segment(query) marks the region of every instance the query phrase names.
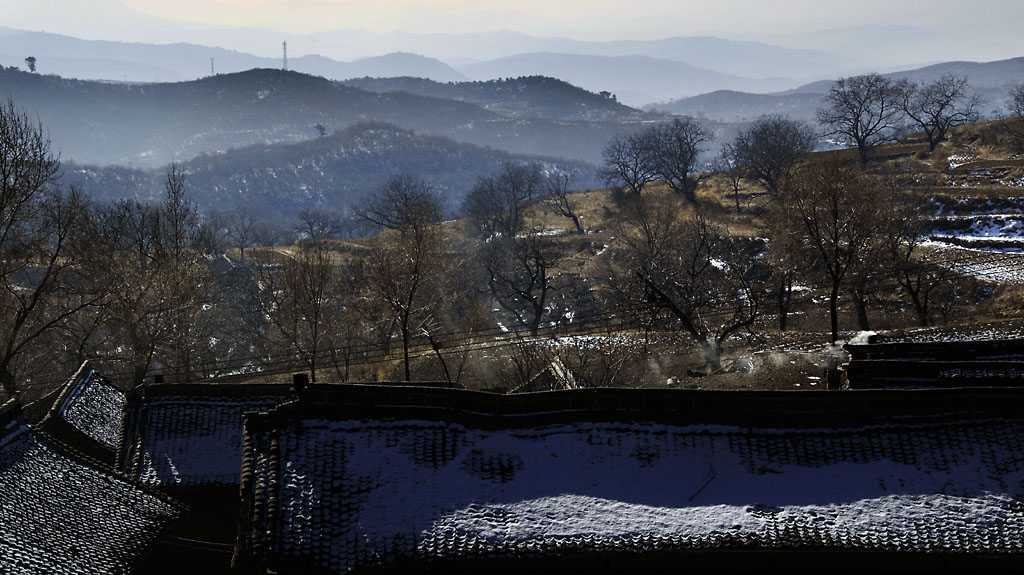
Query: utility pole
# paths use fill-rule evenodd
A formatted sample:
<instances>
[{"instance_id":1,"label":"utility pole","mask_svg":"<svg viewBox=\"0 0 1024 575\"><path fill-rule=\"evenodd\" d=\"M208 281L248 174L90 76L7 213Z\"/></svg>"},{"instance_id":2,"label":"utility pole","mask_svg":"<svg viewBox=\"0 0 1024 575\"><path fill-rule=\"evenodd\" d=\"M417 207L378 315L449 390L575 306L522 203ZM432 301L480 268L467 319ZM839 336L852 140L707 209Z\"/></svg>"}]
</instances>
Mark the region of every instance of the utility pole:
<instances>
[{"instance_id":1,"label":"utility pole","mask_svg":"<svg viewBox=\"0 0 1024 575\"><path fill-rule=\"evenodd\" d=\"M287 41L283 42L283 70L286 71L288 70L287 49Z\"/></svg>"}]
</instances>

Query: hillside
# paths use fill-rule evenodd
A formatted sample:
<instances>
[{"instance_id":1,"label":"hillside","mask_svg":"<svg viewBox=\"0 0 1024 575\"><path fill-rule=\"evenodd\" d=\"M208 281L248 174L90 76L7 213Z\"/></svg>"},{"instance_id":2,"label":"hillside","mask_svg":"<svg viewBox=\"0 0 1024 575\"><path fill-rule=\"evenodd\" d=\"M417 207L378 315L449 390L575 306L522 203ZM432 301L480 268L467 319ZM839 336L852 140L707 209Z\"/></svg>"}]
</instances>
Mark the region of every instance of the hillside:
<instances>
[{"instance_id":1,"label":"hillside","mask_svg":"<svg viewBox=\"0 0 1024 575\"><path fill-rule=\"evenodd\" d=\"M532 76L472 82L442 83L422 78L402 77L374 78L367 77L343 81L345 85L377 93L404 92L421 96L462 101L472 103L492 112L511 118L539 118L564 121L632 121L643 119L645 114L633 108L623 105L609 94L596 94L555 78L540 76Z\"/></svg>"},{"instance_id":2,"label":"hillside","mask_svg":"<svg viewBox=\"0 0 1024 575\"><path fill-rule=\"evenodd\" d=\"M186 177L188 192L201 210L227 210L243 207L270 221L288 220L303 208L324 207L342 211L364 195L375 190L393 175L407 173L422 177L442 193L448 209L454 211L479 177L496 172L506 161L540 161L550 169L579 170L579 186L597 186L593 167L582 163L515 155L437 137L417 135L409 131L379 123L358 124L329 136L292 144L256 145L219 154L201 156L181 165ZM67 183L78 185L91 196L100 201L110 201L125 197L145 199L161 197L165 173L159 169L148 171L123 168L68 165L65 169Z\"/></svg>"},{"instance_id":3,"label":"hillside","mask_svg":"<svg viewBox=\"0 0 1024 575\"><path fill-rule=\"evenodd\" d=\"M271 69L253 70L188 82L133 85L73 80L6 69L0 71L0 92L6 92L32 116L38 116L65 159L85 164L155 168L174 160L185 161L203 153L215 153L258 143L290 143L317 137L317 123L330 133L364 121L382 121L421 133L439 135L510 152L563 157L592 163L600 161L601 148L610 137L637 124L620 122L568 122L547 120L525 111L530 118L505 117L470 103L418 96L406 93L371 93L314 76Z\"/></svg>"}]
</instances>

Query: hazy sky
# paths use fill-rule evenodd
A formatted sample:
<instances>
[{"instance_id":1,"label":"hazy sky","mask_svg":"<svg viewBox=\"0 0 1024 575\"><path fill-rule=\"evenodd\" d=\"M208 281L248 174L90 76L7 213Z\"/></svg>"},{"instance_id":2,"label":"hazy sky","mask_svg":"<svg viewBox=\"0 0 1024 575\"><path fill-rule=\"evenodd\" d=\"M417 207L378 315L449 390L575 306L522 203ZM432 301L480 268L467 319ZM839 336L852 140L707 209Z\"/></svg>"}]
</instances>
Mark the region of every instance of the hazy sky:
<instances>
[{"instance_id":1,"label":"hazy sky","mask_svg":"<svg viewBox=\"0 0 1024 575\"><path fill-rule=\"evenodd\" d=\"M484 31L505 28L527 33L590 39L649 39L678 35L713 34L735 37L764 36L864 25L895 24L984 34L987 41L1014 40L1024 19L1024 2L1009 0L761 0L192 0L0 0L0 24L11 27L79 34L93 33L133 35L130 13L125 7L142 14L188 23L232 27L252 26L299 32L356 28L378 31L447 32Z\"/></svg>"},{"instance_id":2,"label":"hazy sky","mask_svg":"<svg viewBox=\"0 0 1024 575\"><path fill-rule=\"evenodd\" d=\"M1024 55L1020 27L1024 20L1024 2L1015 0L767 0L0 0L0 26L54 32L94 39L164 42L182 41L167 30L166 21L193 29L188 41L217 44L217 35L196 36L205 27L257 27L295 33L358 28L380 32L397 30L422 33L512 30L529 34L591 40L614 39L654 39L674 36L707 35L764 41L794 47L827 47L829 36L821 30L884 25L911 26L920 29L906 34L919 50L934 50L937 59L964 53L964 58L1006 58Z\"/></svg>"}]
</instances>

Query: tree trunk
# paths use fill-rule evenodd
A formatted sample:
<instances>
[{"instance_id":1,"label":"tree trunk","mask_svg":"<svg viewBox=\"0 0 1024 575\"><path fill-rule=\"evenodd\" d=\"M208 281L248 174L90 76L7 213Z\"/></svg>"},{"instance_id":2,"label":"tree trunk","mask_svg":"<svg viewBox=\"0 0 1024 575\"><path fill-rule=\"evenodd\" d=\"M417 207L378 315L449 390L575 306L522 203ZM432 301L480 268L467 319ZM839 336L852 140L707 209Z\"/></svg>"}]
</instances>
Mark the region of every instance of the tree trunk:
<instances>
[{"instance_id":1,"label":"tree trunk","mask_svg":"<svg viewBox=\"0 0 1024 575\"><path fill-rule=\"evenodd\" d=\"M4 363L0 368L0 382L7 397L7 399L11 399L15 397L17 389L15 378L11 372L7 363Z\"/></svg>"},{"instance_id":2,"label":"tree trunk","mask_svg":"<svg viewBox=\"0 0 1024 575\"><path fill-rule=\"evenodd\" d=\"M578 233L582 235L583 234L585 233L583 228L582 228L581 224L577 215L573 214L572 215L572 220Z\"/></svg>"},{"instance_id":3,"label":"tree trunk","mask_svg":"<svg viewBox=\"0 0 1024 575\"><path fill-rule=\"evenodd\" d=\"M859 159L862 169L868 165L868 149L866 144L860 144L859 142L858 147Z\"/></svg>"},{"instance_id":4,"label":"tree trunk","mask_svg":"<svg viewBox=\"0 0 1024 575\"><path fill-rule=\"evenodd\" d=\"M403 350L404 366L404 381L411 381L409 352L410 336L408 326L404 325L402 327Z\"/></svg>"},{"instance_id":5,"label":"tree trunk","mask_svg":"<svg viewBox=\"0 0 1024 575\"><path fill-rule=\"evenodd\" d=\"M833 284L829 299L829 304L831 324L831 343L834 344L839 339L838 332L838 298L839 284L837 282Z\"/></svg>"},{"instance_id":6,"label":"tree trunk","mask_svg":"<svg viewBox=\"0 0 1024 575\"><path fill-rule=\"evenodd\" d=\"M863 292L859 289L854 291L853 296L855 309L857 314L858 328L862 331L867 331L870 329L867 311L867 304Z\"/></svg>"},{"instance_id":7,"label":"tree trunk","mask_svg":"<svg viewBox=\"0 0 1024 575\"><path fill-rule=\"evenodd\" d=\"M928 315L927 303L927 299L922 299L920 291L912 288L909 282L902 284L906 292L910 295L920 327L928 327L930 323Z\"/></svg>"},{"instance_id":8,"label":"tree trunk","mask_svg":"<svg viewBox=\"0 0 1024 575\"><path fill-rule=\"evenodd\" d=\"M793 276L792 272L786 272L780 279L778 294L778 308L779 330L785 332L787 329L789 304L792 296Z\"/></svg>"},{"instance_id":9,"label":"tree trunk","mask_svg":"<svg viewBox=\"0 0 1024 575\"><path fill-rule=\"evenodd\" d=\"M702 337L699 341L704 358L712 373L718 371L722 368L721 355L721 347L719 343L712 338Z\"/></svg>"}]
</instances>

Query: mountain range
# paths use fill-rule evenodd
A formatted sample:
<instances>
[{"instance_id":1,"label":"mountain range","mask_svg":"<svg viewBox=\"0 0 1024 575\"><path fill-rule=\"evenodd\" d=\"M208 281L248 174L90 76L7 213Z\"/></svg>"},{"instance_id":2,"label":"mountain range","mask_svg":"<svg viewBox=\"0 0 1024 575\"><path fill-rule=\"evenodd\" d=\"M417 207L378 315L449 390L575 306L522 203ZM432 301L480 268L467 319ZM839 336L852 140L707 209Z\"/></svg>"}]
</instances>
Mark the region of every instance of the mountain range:
<instances>
[{"instance_id":1,"label":"mountain range","mask_svg":"<svg viewBox=\"0 0 1024 575\"><path fill-rule=\"evenodd\" d=\"M283 54L276 58L262 57L223 48L184 43L166 44L131 43L81 39L49 33L20 31L0 27L0 63L9 66L24 66L24 59L30 55L36 58L38 72L73 78L133 82L171 82L191 80L219 73L234 73L256 68L283 68ZM443 82L467 80L466 76L438 60L404 52L395 52L348 62L339 61L315 54L288 58L288 69L334 79L343 79L370 76L388 77L401 76L427 77Z\"/></svg>"},{"instance_id":2,"label":"mountain range","mask_svg":"<svg viewBox=\"0 0 1024 575\"><path fill-rule=\"evenodd\" d=\"M648 111L694 116L722 122L741 122L752 121L762 115L775 114L811 122L815 120L816 109L822 106L822 98L827 94L833 83L831 79L814 82L776 93L764 94L730 90L721 90L647 106ZM990 62L969 62L957 61L940 63L910 70L893 72L883 75L894 80L905 79L922 84L931 83L947 73L967 77L971 88L983 98L982 112L990 116L1000 116L1007 102L1010 88L1024 79L1024 57Z\"/></svg>"},{"instance_id":3,"label":"mountain range","mask_svg":"<svg viewBox=\"0 0 1024 575\"><path fill-rule=\"evenodd\" d=\"M591 91L615 93L622 102L635 106L721 89L763 92L792 88L801 82L783 77L769 77L769 72L799 69L802 75L834 70L825 57L817 53L711 38L679 38L650 42L589 43L558 39L542 39L512 34L521 45L548 49L470 62L457 58L461 63L455 67L437 59L406 52L393 52L346 62L315 54L287 58L287 68L292 70L337 80L365 77L417 77L442 82L452 82L541 75L558 78ZM129 82L170 82L191 80L220 73L233 73L255 68L284 68L283 53L274 59L222 48L183 43L165 45L86 40L61 35L4 28L0 30L0 65L22 66L28 54L36 58L38 72L76 78ZM453 46L465 46L460 54L486 55L487 51L471 50L469 46L487 46L498 40L491 36L466 35L449 38ZM686 62L683 57L706 63L710 68Z\"/></svg>"},{"instance_id":4,"label":"mountain range","mask_svg":"<svg viewBox=\"0 0 1024 575\"><path fill-rule=\"evenodd\" d=\"M639 55L617 56L602 56L544 52L515 55L495 60L460 66L458 70L472 78L478 80L529 75L542 75L558 78L591 91L613 91L621 101L633 107L684 95L695 95L719 89L730 89L765 92L781 90L795 86L795 82L786 78L751 79L706 69L680 61Z\"/></svg>"},{"instance_id":5,"label":"mountain range","mask_svg":"<svg viewBox=\"0 0 1024 575\"><path fill-rule=\"evenodd\" d=\"M271 37L286 39L291 56L287 62L288 69L336 80L370 77L416 77L441 82L481 81L539 75L557 78L591 91L614 93L620 102L636 107L724 90L757 93L774 93L795 89L815 81L874 70L869 63L877 58L858 59L855 54L858 39L871 38L869 49L877 51L881 46L906 47L899 33L904 32L917 43L928 30L883 27L851 28L817 40L832 51L797 49L762 43L710 37L680 37L642 41L585 41L563 38L545 38L508 31L462 34L375 33L362 30L341 30L302 35L269 33L265 30L234 29L217 32L218 42L233 49L190 43L160 44L87 40L40 32L32 32L0 27L0 65L23 66L25 56L35 56L39 72L77 78L130 82L160 82L192 80L218 73L233 73L255 68L283 68L282 45ZM970 69L981 65L962 61L960 66L981 84L988 73ZM181 30L180 37L200 38L196 31ZM900 72L890 64L883 72Z\"/></svg>"}]
</instances>

